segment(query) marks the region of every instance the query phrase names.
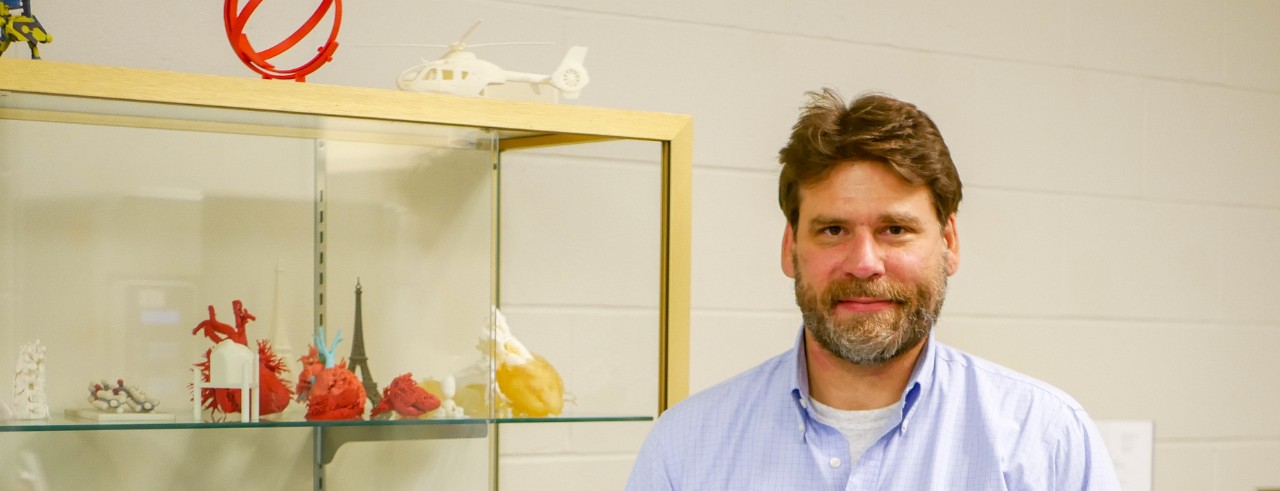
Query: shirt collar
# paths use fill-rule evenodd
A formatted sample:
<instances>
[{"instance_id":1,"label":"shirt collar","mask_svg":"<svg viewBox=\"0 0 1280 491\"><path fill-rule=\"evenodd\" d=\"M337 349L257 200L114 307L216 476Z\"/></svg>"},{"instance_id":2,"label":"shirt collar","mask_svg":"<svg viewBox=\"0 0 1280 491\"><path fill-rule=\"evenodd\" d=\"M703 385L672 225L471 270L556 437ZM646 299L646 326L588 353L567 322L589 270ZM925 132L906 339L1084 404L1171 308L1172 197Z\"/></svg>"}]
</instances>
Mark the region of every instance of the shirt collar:
<instances>
[{"instance_id":1,"label":"shirt collar","mask_svg":"<svg viewBox=\"0 0 1280 491\"><path fill-rule=\"evenodd\" d=\"M933 381L937 354L933 333L931 332L919 357L900 400L902 404L902 415L904 419L910 414L920 396ZM791 368L794 372L794 382L791 388L790 393L798 409L803 413L810 398L809 382L807 372L807 358L804 346L805 338L803 325L799 331L796 342L793 348L795 356L791 358Z\"/></svg>"},{"instance_id":2,"label":"shirt collar","mask_svg":"<svg viewBox=\"0 0 1280 491\"><path fill-rule=\"evenodd\" d=\"M806 424L811 418L808 412L808 402L810 398L807 370L807 358L804 347L804 327L801 327L796 344L793 346L794 356L789 357L790 368L794 375L789 393L792 405L797 412L801 438L807 438L807 429L810 425Z\"/></svg>"},{"instance_id":3,"label":"shirt collar","mask_svg":"<svg viewBox=\"0 0 1280 491\"><path fill-rule=\"evenodd\" d=\"M909 380L901 400L903 407L903 414L904 418L910 414L920 396L934 380L937 352L932 330L925 341L925 345Z\"/></svg>"},{"instance_id":4,"label":"shirt collar","mask_svg":"<svg viewBox=\"0 0 1280 491\"><path fill-rule=\"evenodd\" d=\"M790 393L794 396L806 399L809 397L809 388L807 372L807 358L804 347L804 327L802 326L799 331L796 342L793 347L796 356L790 357L791 369L795 375Z\"/></svg>"}]
</instances>

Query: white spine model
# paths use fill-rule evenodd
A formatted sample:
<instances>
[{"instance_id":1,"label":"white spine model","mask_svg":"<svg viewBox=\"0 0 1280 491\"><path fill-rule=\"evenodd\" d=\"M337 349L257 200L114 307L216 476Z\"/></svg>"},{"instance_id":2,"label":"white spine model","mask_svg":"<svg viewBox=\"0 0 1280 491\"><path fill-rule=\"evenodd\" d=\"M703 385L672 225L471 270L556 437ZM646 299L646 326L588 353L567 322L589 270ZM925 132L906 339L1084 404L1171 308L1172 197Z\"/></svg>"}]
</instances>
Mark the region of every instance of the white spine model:
<instances>
[{"instance_id":1,"label":"white spine model","mask_svg":"<svg viewBox=\"0 0 1280 491\"><path fill-rule=\"evenodd\" d=\"M15 419L45 419L49 417L49 410L45 388L45 355L46 349L39 340L22 345L17 363L14 387L15 402L13 411Z\"/></svg>"}]
</instances>

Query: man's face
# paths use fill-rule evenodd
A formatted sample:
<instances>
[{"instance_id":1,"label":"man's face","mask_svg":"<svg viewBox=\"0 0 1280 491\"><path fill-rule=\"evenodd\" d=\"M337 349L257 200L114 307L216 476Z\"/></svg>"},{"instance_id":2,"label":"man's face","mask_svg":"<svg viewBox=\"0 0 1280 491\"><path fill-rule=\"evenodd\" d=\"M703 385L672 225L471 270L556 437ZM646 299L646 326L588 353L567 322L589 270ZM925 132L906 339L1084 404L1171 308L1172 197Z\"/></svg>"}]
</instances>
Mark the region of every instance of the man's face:
<instances>
[{"instance_id":1,"label":"man's face","mask_svg":"<svg viewBox=\"0 0 1280 491\"><path fill-rule=\"evenodd\" d=\"M799 218L793 229L789 224L783 243L783 270L795 279L797 303L803 313L806 329L826 350L843 359L862 365L881 365L920 343L928 334L942 306L947 278L958 268L958 246L954 216L948 218L945 228L938 222L928 187L906 183L884 164L864 161L841 164L823 181L800 188Z\"/></svg>"}]
</instances>

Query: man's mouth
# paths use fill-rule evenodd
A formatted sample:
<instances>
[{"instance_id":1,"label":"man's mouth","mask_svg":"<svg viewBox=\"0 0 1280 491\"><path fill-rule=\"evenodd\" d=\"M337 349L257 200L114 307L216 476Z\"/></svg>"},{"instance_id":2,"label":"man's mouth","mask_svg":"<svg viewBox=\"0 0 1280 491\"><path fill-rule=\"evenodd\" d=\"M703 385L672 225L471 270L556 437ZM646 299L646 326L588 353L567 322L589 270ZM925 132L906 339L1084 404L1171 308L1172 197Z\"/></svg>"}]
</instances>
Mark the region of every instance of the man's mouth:
<instances>
[{"instance_id":1,"label":"man's mouth","mask_svg":"<svg viewBox=\"0 0 1280 491\"><path fill-rule=\"evenodd\" d=\"M872 313L881 311L892 308L897 304L896 300L884 298L855 297L849 298L839 299L836 304L836 309L838 312L861 313Z\"/></svg>"}]
</instances>

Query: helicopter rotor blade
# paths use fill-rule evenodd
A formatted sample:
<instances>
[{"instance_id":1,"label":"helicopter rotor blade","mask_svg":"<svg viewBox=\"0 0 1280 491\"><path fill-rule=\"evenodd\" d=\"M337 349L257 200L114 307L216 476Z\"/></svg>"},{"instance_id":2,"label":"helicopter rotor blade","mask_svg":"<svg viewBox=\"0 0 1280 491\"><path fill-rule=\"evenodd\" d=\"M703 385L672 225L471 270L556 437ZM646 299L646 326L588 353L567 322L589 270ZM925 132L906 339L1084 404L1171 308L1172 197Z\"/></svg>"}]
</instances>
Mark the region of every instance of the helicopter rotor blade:
<instances>
[{"instance_id":1,"label":"helicopter rotor blade","mask_svg":"<svg viewBox=\"0 0 1280 491\"><path fill-rule=\"evenodd\" d=\"M484 19L478 19L458 40L455 44L464 45L466 44L464 42L480 24Z\"/></svg>"},{"instance_id":2,"label":"helicopter rotor blade","mask_svg":"<svg viewBox=\"0 0 1280 491\"><path fill-rule=\"evenodd\" d=\"M556 43L552 42L496 42L494 43L483 43L479 44L467 45L468 48L472 48L492 46L515 45L552 45Z\"/></svg>"}]
</instances>

